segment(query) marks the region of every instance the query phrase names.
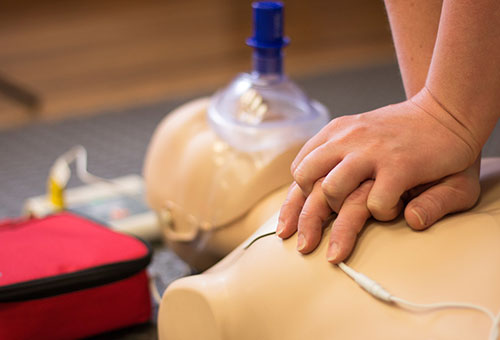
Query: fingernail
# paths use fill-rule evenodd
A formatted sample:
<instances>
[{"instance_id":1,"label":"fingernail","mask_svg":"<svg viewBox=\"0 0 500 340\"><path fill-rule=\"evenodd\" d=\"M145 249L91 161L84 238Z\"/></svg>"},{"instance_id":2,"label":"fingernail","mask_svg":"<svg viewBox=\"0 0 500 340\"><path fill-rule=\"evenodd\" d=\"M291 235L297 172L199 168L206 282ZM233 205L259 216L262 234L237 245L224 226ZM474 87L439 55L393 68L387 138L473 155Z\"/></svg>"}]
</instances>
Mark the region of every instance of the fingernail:
<instances>
[{"instance_id":1,"label":"fingernail","mask_svg":"<svg viewBox=\"0 0 500 340\"><path fill-rule=\"evenodd\" d=\"M421 224L422 227L425 227L426 225L425 223L426 215L424 211L422 209L414 208L415 209L411 209L411 210L418 219Z\"/></svg>"},{"instance_id":2,"label":"fingernail","mask_svg":"<svg viewBox=\"0 0 500 340\"><path fill-rule=\"evenodd\" d=\"M283 223L279 222L277 228L276 233L278 236L282 236L281 235L284 229L284 225Z\"/></svg>"},{"instance_id":3,"label":"fingernail","mask_svg":"<svg viewBox=\"0 0 500 340\"><path fill-rule=\"evenodd\" d=\"M330 246L327 253L327 260L330 262L335 262L339 254L340 250L338 244L334 242Z\"/></svg>"},{"instance_id":4,"label":"fingernail","mask_svg":"<svg viewBox=\"0 0 500 340\"><path fill-rule=\"evenodd\" d=\"M299 233L298 238L297 249L298 251L302 251L305 247L306 245L306 241L304 235L301 233Z\"/></svg>"}]
</instances>

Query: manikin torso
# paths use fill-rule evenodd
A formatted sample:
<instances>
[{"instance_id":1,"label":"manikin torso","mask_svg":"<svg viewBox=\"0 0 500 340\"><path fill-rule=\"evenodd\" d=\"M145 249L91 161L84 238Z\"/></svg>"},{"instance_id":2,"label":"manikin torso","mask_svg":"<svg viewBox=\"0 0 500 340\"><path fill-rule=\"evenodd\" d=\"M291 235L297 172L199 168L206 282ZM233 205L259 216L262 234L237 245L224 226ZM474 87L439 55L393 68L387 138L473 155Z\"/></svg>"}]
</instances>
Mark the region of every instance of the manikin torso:
<instances>
[{"instance_id":1,"label":"manikin torso","mask_svg":"<svg viewBox=\"0 0 500 340\"><path fill-rule=\"evenodd\" d=\"M206 115L207 108L210 102L210 98L202 98L184 104L172 112L159 124L149 146L145 161L144 170L148 203L158 214L165 239L169 247L192 266L200 270L207 269L239 245L273 214L276 208L286 196L286 189L292 180L289 168L302 143L294 144L279 148L274 148L265 152L242 152L230 147L218 137L208 125Z\"/></svg>"},{"instance_id":2,"label":"manikin torso","mask_svg":"<svg viewBox=\"0 0 500 340\"><path fill-rule=\"evenodd\" d=\"M242 249L253 238L276 229L276 214L252 236L223 260L203 274L178 280L171 285L164 294L158 318L159 336L163 340L198 339L468 339L487 339L491 321L484 315L473 310L449 309L427 312L406 310L377 300L363 290L337 267L326 261L327 236L313 253L303 256L296 251L296 235L284 241L273 235L259 239L247 249ZM500 159L482 161L482 195L476 207L467 212L448 216L424 232L413 232L402 219L387 223L370 221L360 236L355 251L346 263L356 270L374 279L396 296L418 303L455 301L472 303L486 307L496 314L500 309Z\"/></svg>"}]
</instances>

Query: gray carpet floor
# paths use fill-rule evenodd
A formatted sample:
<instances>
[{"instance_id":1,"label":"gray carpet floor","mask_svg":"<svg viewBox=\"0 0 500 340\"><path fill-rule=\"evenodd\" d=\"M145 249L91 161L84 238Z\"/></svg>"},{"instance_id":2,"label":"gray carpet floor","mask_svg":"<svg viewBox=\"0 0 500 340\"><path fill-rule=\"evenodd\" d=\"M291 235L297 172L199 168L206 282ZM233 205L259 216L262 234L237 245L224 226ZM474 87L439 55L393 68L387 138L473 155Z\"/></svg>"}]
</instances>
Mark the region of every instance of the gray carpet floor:
<instances>
[{"instance_id":1,"label":"gray carpet floor","mask_svg":"<svg viewBox=\"0 0 500 340\"><path fill-rule=\"evenodd\" d=\"M20 216L25 198L44 193L48 172L55 159L74 145L81 144L87 148L89 171L101 177L112 178L134 173L141 174L144 154L153 131L162 118L177 106L189 100L207 94L199 93L187 98L181 98L128 109L117 112L101 112L95 115L55 122L36 123L19 128L0 131L0 218L8 216ZM403 100L404 94L396 64L380 65L379 66L318 75L296 79L310 96L325 104L335 116L362 112ZM162 277L159 285L163 287L176 278L188 274L190 270L174 254L164 247L159 246L149 269ZM151 339L157 338L154 325L146 325L104 335L97 338ZM498 123L494 132L484 149L483 156L500 156L500 127ZM73 178L70 182L70 187L80 184Z\"/></svg>"}]
</instances>

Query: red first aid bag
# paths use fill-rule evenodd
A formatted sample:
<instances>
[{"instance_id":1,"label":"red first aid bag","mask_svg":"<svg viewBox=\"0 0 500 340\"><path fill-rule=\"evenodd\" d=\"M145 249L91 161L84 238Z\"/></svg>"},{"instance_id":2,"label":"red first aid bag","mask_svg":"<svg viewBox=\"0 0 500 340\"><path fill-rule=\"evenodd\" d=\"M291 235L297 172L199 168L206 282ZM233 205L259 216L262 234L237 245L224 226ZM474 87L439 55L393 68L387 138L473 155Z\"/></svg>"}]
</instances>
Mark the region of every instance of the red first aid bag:
<instances>
[{"instance_id":1,"label":"red first aid bag","mask_svg":"<svg viewBox=\"0 0 500 340\"><path fill-rule=\"evenodd\" d=\"M23 221L0 222L0 339L71 339L84 337L132 325L149 321L151 314L151 304L148 280L145 269L151 259L151 248L144 242L131 236L115 232L94 222L66 212L39 219L30 219Z\"/></svg>"}]
</instances>

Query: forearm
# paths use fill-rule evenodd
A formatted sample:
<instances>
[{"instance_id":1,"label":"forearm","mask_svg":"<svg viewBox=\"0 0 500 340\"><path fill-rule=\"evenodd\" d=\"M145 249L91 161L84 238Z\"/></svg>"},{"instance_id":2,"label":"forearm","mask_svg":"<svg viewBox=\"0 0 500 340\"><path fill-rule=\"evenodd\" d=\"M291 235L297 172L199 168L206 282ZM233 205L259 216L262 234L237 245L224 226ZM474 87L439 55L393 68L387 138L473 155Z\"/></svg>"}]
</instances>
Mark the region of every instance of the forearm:
<instances>
[{"instance_id":1,"label":"forearm","mask_svg":"<svg viewBox=\"0 0 500 340\"><path fill-rule=\"evenodd\" d=\"M500 2L496 0L478 0L474 1L458 0L445 0L443 4L438 33L431 64L426 82L426 86L436 101L463 126L467 129L479 148L485 143L500 115Z\"/></svg>"},{"instance_id":2,"label":"forearm","mask_svg":"<svg viewBox=\"0 0 500 340\"><path fill-rule=\"evenodd\" d=\"M424 0L416 2L412 2L405 0L386 0L385 2L390 24L399 65L406 94L408 98L413 96L424 87L432 57L433 51L438 29L441 12L442 0Z\"/></svg>"}]
</instances>

